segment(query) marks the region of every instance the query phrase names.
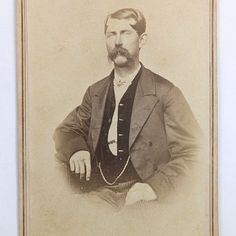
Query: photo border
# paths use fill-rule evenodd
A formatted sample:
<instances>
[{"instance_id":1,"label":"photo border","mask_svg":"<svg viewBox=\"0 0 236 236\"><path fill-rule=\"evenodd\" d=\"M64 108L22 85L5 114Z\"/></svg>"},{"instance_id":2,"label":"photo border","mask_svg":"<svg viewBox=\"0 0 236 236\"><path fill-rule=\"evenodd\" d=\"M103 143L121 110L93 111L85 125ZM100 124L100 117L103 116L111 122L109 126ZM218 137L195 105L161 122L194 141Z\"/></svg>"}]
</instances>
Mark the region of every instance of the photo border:
<instances>
[{"instance_id":1,"label":"photo border","mask_svg":"<svg viewBox=\"0 0 236 236\"><path fill-rule=\"evenodd\" d=\"M17 125L18 169L18 206L18 214L19 236L28 236L28 230L27 217L29 217L28 205L29 205L27 193L27 168L28 170L27 161L27 149L26 151L27 143L27 96L27 0L16 0L16 6L17 56L17 112L18 116L17 121ZM209 0L210 7L209 30L210 39L209 43L210 52L209 50L210 61L209 65L210 75L210 89L209 93L210 101L210 145L210 153L209 157L211 158L209 169L210 177L210 181L209 185L210 189L210 210L209 214L211 215L210 224L210 236L219 236L218 215L218 144L217 140L218 136L217 101L217 53L216 49L217 41L216 35L217 21L217 0Z\"/></svg>"}]
</instances>

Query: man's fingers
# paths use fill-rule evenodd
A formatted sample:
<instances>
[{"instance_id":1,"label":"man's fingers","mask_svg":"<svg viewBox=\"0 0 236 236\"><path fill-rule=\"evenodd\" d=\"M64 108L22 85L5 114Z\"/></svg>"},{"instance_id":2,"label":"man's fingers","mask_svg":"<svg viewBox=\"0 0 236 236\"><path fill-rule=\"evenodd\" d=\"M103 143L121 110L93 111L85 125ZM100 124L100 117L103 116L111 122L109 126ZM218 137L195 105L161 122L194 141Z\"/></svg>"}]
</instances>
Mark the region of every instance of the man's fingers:
<instances>
[{"instance_id":1,"label":"man's fingers","mask_svg":"<svg viewBox=\"0 0 236 236\"><path fill-rule=\"evenodd\" d=\"M145 201L149 201L157 199L157 197L155 193L151 187L148 184L144 183L137 183L133 185L128 192L126 198L125 205L130 205L136 203L136 202L144 200Z\"/></svg>"},{"instance_id":2,"label":"man's fingers","mask_svg":"<svg viewBox=\"0 0 236 236\"><path fill-rule=\"evenodd\" d=\"M89 180L91 175L91 163L90 156L89 152L85 151L79 151L75 153L74 153L70 159L70 161L69 162L71 171L75 171L75 174L80 174L80 179L84 178L86 171L86 180Z\"/></svg>"},{"instance_id":3,"label":"man's fingers","mask_svg":"<svg viewBox=\"0 0 236 236\"><path fill-rule=\"evenodd\" d=\"M133 185L129 190L126 197L125 201L125 205L130 205L134 204L139 201L143 200L142 194L143 193L139 191L139 184L137 183Z\"/></svg>"},{"instance_id":4,"label":"man's fingers","mask_svg":"<svg viewBox=\"0 0 236 236\"><path fill-rule=\"evenodd\" d=\"M86 169L86 179L87 181L90 180L91 172L91 163L90 159L88 159L84 161Z\"/></svg>"},{"instance_id":5,"label":"man's fingers","mask_svg":"<svg viewBox=\"0 0 236 236\"><path fill-rule=\"evenodd\" d=\"M80 175L80 179L82 179L84 177L85 173L85 166L83 161L79 161Z\"/></svg>"},{"instance_id":6,"label":"man's fingers","mask_svg":"<svg viewBox=\"0 0 236 236\"><path fill-rule=\"evenodd\" d=\"M139 194L135 191L131 192L128 192L127 197L126 195L125 205L130 205L134 204L139 201L142 200Z\"/></svg>"},{"instance_id":7,"label":"man's fingers","mask_svg":"<svg viewBox=\"0 0 236 236\"><path fill-rule=\"evenodd\" d=\"M69 165L70 163L70 169L71 171L75 171L75 168L74 161L70 159Z\"/></svg>"},{"instance_id":8,"label":"man's fingers","mask_svg":"<svg viewBox=\"0 0 236 236\"><path fill-rule=\"evenodd\" d=\"M80 165L78 161L74 161L75 169L75 173L78 174L80 173Z\"/></svg>"}]
</instances>

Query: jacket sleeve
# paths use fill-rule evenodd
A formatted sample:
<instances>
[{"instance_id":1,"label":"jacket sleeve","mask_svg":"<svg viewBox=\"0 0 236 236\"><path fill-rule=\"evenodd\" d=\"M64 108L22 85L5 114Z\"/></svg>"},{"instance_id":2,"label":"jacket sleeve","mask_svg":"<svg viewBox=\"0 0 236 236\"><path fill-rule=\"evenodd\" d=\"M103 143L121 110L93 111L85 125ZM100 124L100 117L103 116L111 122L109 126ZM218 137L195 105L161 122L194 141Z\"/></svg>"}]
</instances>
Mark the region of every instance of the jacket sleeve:
<instances>
[{"instance_id":1,"label":"jacket sleeve","mask_svg":"<svg viewBox=\"0 0 236 236\"><path fill-rule=\"evenodd\" d=\"M91 115L91 103L90 88L88 88L83 98L81 105L74 109L63 121L56 129L54 133L53 137L55 144L56 152L57 150L56 157L63 162L68 162L71 156L76 152L80 150L85 150L89 151L88 144L87 146L87 141L90 123Z\"/></svg>"},{"instance_id":2,"label":"jacket sleeve","mask_svg":"<svg viewBox=\"0 0 236 236\"><path fill-rule=\"evenodd\" d=\"M167 140L168 151L170 154L170 160L166 163L158 167L157 172L150 178L146 182L151 185L158 197L158 199L164 198L170 191L178 188L189 174L193 174L193 169L199 161L198 159L201 148L202 134L197 122L194 117L190 108L180 90L176 87L172 87L164 98L163 100L164 108L164 122Z\"/></svg>"}]
</instances>

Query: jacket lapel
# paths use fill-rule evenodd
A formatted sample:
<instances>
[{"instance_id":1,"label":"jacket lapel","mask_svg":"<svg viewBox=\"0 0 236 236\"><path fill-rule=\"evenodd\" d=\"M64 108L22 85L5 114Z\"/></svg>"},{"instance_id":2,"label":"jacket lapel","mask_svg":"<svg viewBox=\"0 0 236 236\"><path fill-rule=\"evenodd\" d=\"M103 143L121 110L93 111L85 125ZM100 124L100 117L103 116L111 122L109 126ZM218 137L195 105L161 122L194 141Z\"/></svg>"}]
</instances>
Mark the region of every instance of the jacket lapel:
<instances>
[{"instance_id":1,"label":"jacket lapel","mask_svg":"<svg viewBox=\"0 0 236 236\"><path fill-rule=\"evenodd\" d=\"M110 82L112 78L113 74L112 72L108 77L105 78L102 84L98 87L97 87L95 91L94 90L93 99L94 99L92 109L91 126L91 130L93 149L95 152L96 148L101 130L106 101L109 89Z\"/></svg>"},{"instance_id":2,"label":"jacket lapel","mask_svg":"<svg viewBox=\"0 0 236 236\"><path fill-rule=\"evenodd\" d=\"M138 135L149 116L154 108L156 104L159 100L156 94L156 89L154 79L152 73L148 70L142 66L142 72L138 83L134 100L130 126L129 147L130 149ZM98 87L96 89L93 94L94 98L91 121L91 131L93 147L93 150L96 150L96 148L101 130L106 101L109 89L110 82L113 75L113 71L109 76L105 78L102 84Z\"/></svg>"},{"instance_id":3,"label":"jacket lapel","mask_svg":"<svg viewBox=\"0 0 236 236\"><path fill-rule=\"evenodd\" d=\"M132 113L131 118L130 130L129 143L129 147L130 149L134 142L142 128L152 111L159 100L156 94L156 89L154 79L152 74L147 69L143 67L139 82L138 83L134 100Z\"/></svg>"}]
</instances>

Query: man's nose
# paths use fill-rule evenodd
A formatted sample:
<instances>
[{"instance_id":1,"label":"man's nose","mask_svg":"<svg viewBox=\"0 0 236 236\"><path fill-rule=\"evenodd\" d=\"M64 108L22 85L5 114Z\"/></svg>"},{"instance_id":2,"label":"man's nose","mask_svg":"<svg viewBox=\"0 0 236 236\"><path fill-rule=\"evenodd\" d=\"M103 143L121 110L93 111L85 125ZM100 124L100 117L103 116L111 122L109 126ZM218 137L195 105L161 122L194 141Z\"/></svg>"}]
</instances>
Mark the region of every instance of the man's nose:
<instances>
[{"instance_id":1,"label":"man's nose","mask_svg":"<svg viewBox=\"0 0 236 236\"><path fill-rule=\"evenodd\" d=\"M123 44L122 41L121 35L116 35L115 45L117 46L117 47L122 45Z\"/></svg>"}]
</instances>

